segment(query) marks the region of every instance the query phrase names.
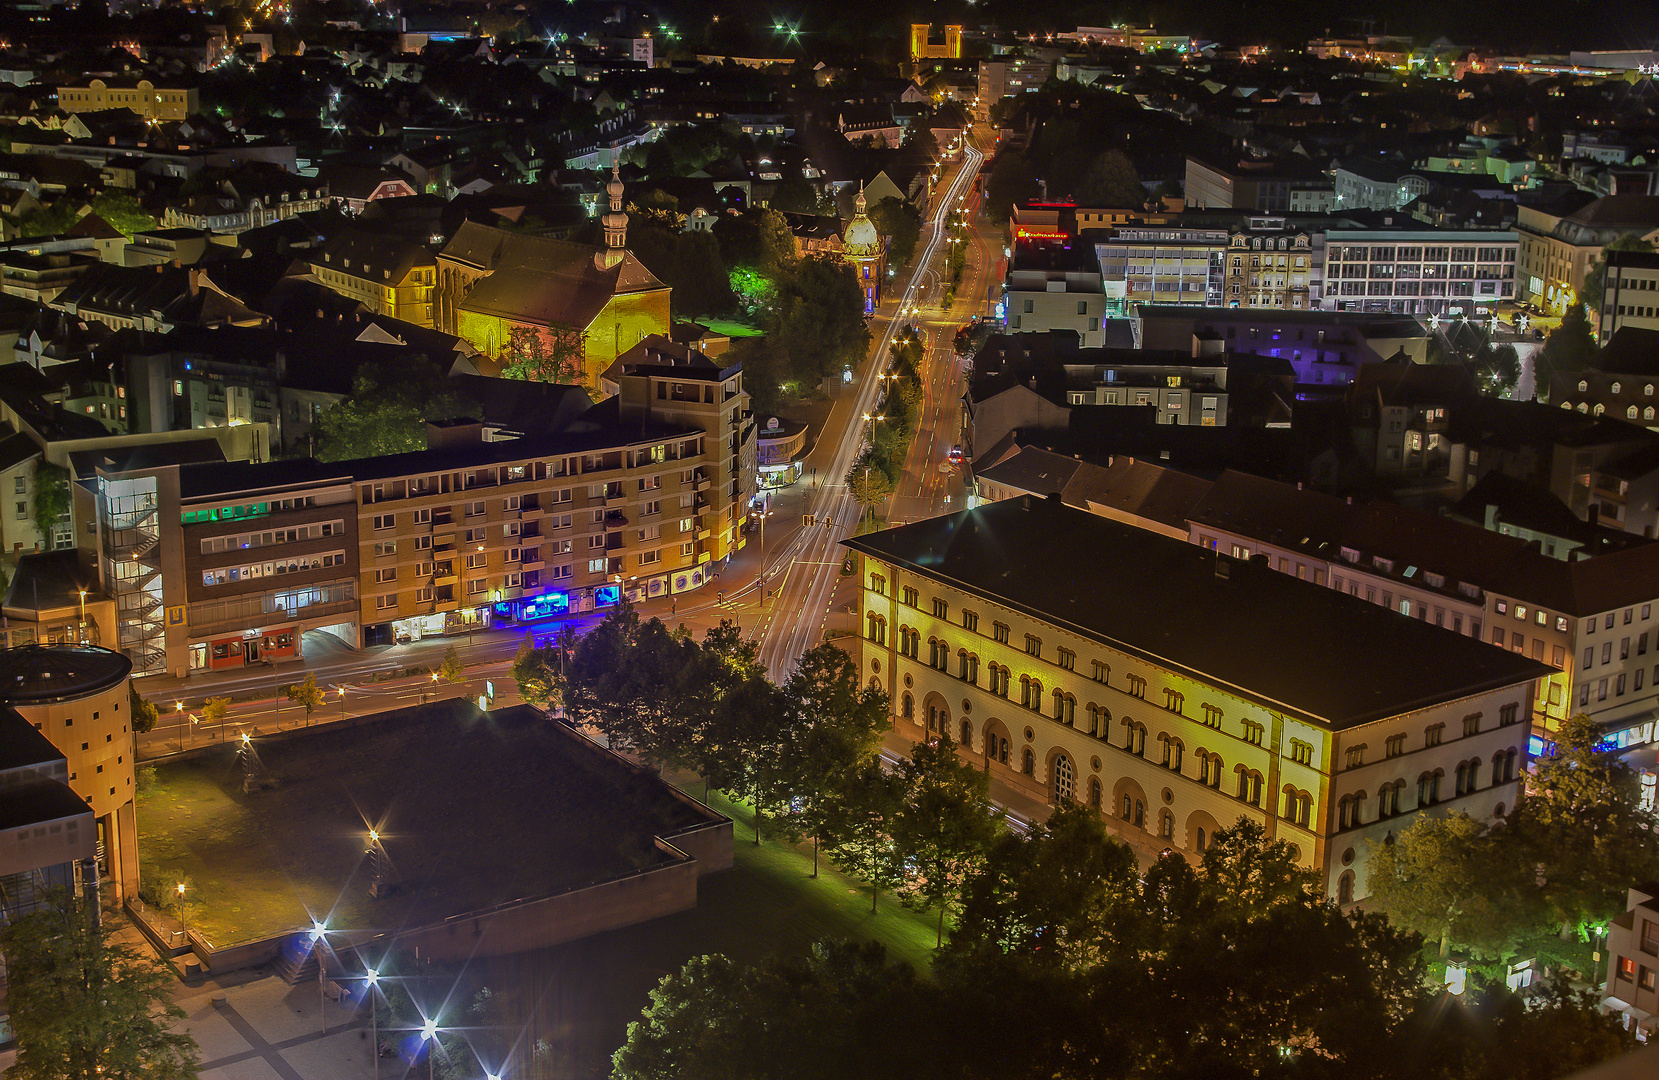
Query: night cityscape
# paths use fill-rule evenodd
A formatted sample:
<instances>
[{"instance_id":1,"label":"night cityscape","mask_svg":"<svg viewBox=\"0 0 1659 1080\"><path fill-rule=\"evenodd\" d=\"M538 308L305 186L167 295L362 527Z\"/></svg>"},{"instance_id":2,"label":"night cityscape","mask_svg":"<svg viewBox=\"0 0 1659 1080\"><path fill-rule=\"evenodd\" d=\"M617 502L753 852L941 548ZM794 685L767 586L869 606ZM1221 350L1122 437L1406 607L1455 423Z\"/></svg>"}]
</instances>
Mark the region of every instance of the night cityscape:
<instances>
[{"instance_id":1,"label":"night cityscape","mask_svg":"<svg viewBox=\"0 0 1659 1080\"><path fill-rule=\"evenodd\" d=\"M0 650L0 1072L13 1080L1395 1080L1627 1080L1659 1070L1659 536L1659 8L1538 3L1458 10L1385 0L1358 5L929 3L310 0L0 0Z\"/></svg>"}]
</instances>

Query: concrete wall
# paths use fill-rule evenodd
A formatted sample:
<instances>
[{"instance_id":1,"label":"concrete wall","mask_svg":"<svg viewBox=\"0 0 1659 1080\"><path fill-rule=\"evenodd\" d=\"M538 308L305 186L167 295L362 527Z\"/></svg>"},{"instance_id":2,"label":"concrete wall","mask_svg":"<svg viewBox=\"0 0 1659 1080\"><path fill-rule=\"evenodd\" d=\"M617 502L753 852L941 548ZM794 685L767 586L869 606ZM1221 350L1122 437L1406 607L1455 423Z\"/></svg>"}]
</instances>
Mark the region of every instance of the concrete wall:
<instances>
[{"instance_id":1,"label":"concrete wall","mask_svg":"<svg viewBox=\"0 0 1659 1080\"><path fill-rule=\"evenodd\" d=\"M512 904L483 912L459 916L433 926L399 933L398 943L439 959L464 960L475 955L498 955L555 945L696 907L698 867L696 861L660 839L656 845L678 861L579 890ZM729 825L728 821L726 857L730 860Z\"/></svg>"}]
</instances>

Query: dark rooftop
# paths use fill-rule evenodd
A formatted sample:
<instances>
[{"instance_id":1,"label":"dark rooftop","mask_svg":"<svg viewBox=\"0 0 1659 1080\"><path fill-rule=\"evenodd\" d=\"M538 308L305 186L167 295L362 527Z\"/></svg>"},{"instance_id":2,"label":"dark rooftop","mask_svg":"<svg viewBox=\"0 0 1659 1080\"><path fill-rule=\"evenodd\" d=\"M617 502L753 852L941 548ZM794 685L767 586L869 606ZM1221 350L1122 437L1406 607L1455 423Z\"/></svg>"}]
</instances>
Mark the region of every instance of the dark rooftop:
<instances>
[{"instance_id":1,"label":"dark rooftop","mask_svg":"<svg viewBox=\"0 0 1659 1080\"><path fill-rule=\"evenodd\" d=\"M14 709L8 706L0 706L0 772L66 761L65 755L55 747L46 736Z\"/></svg>"},{"instance_id":2,"label":"dark rooftop","mask_svg":"<svg viewBox=\"0 0 1659 1080\"><path fill-rule=\"evenodd\" d=\"M90 567L82 563L80 549L70 548L54 552L24 554L18 559L4 603L5 608L38 611L72 606L78 603L83 589L89 595L99 593L98 574Z\"/></svg>"},{"instance_id":3,"label":"dark rooftop","mask_svg":"<svg viewBox=\"0 0 1659 1080\"><path fill-rule=\"evenodd\" d=\"M1023 497L844 541L853 549L972 593L1262 703L1340 729L1536 679L1555 670L1534 661L1399 615L1374 604L1191 544L1064 506L1058 498ZM1394 658L1385 672L1374 663L1377 655Z\"/></svg>"},{"instance_id":4,"label":"dark rooftop","mask_svg":"<svg viewBox=\"0 0 1659 1080\"><path fill-rule=\"evenodd\" d=\"M125 680L131 671L131 662L124 654L100 647L60 644L47 646L33 645L0 651L0 701L25 705L54 703L78 698L107 689Z\"/></svg>"},{"instance_id":5,"label":"dark rooftop","mask_svg":"<svg viewBox=\"0 0 1659 1080\"><path fill-rule=\"evenodd\" d=\"M42 778L6 788L0 799L0 830L14 829L33 824L83 816L91 818L93 813L87 803L62 782ZM64 861L75 856L63 856Z\"/></svg>"}]
</instances>

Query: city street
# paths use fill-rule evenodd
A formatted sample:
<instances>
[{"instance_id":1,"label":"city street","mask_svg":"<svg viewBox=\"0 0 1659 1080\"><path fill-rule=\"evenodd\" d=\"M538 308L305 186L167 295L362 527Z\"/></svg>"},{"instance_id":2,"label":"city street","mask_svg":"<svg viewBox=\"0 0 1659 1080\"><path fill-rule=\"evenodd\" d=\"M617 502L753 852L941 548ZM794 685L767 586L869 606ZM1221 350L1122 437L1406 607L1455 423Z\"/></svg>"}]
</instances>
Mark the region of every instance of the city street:
<instances>
[{"instance_id":1,"label":"city street","mask_svg":"<svg viewBox=\"0 0 1659 1080\"><path fill-rule=\"evenodd\" d=\"M761 659L773 679L785 679L795 658L819 642L827 627L845 553L838 542L857 526L861 511L844 482L864 443L862 415L875 411L881 382L875 375L884 371L895 334L909 321L909 312L931 305L936 312L941 281L936 265L947 248L946 218L967 196L984 155L972 144L939 183L940 192L924 229L910 278L896 288L896 302L886 316L875 319L873 350L856 375L851 391L839 398L809 460L823 481L811 492L806 513L814 521L768 561L769 590L776 593L775 606L763 616L758 631L762 636ZM929 399L924 404L924 422L938 439L940 423L949 431L950 407L940 403L944 392L929 373ZM917 317L930 330L929 368L950 367L951 335L925 319ZM913 480L914 447L906 468L907 480L919 484L912 497L941 498L948 493L930 488L924 480ZM938 363L941 337L945 364Z\"/></svg>"}]
</instances>

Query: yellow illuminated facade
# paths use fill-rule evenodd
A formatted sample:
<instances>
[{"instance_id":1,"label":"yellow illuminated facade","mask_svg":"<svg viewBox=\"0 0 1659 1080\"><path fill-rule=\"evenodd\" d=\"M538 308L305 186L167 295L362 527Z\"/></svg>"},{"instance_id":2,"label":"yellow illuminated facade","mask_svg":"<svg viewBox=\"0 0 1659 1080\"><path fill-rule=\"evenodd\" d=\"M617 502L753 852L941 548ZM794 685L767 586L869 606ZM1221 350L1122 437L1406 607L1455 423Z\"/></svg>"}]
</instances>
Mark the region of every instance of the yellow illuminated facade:
<instances>
[{"instance_id":1,"label":"yellow illuminated facade","mask_svg":"<svg viewBox=\"0 0 1659 1080\"><path fill-rule=\"evenodd\" d=\"M128 109L146 120L161 121L183 121L187 116L200 112L198 92L195 88L158 87L148 79L141 79L129 85L95 78L83 85L60 86L57 91L59 108L66 113L86 113L119 108Z\"/></svg>"},{"instance_id":2,"label":"yellow illuminated facade","mask_svg":"<svg viewBox=\"0 0 1659 1080\"><path fill-rule=\"evenodd\" d=\"M1346 902L1365 896L1367 848L1410 825L1419 810L1460 811L1486 821L1514 807L1526 751L1529 684L1525 683L1339 729L1125 651L908 569L861 554L861 661L864 678L891 692L895 730L916 742L948 733L962 754L1005 786L1041 804L1081 801L1098 809L1111 831L1132 848L1144 866L1168 849L1198 860L1215 831L1246 817L1294 846L1300 864L1319 872L1331 897Z\"/></svg>"},{"instance_id":3,"label":"yellow illuminated facade","mask_svg":"<svg viewBox=\"0 0 1659 1080\"><path fill-rule=\"evenodd\" d=\"M940 42L930 41L932 23L911 24L911 55L913 59L960 59L962 54L962 25L948 25L944 27L944 40Z\"/></svg>"},{"instance_id":4,"label":"yellow illuminated facade","mask_svg":"<svg viewBox=\"0 0 1659 1080\"><path fill-rule=\"evenodd\" d=\"M584 328L586 384L593 393L600 392L600 375L620 356L646 337L652 335L668 335L670 326L668 289L613 296L589 325ZM515 322L498 315L461 309L456 314L456 333L490 359L498 359L515 326L532 324Z\"/></svg>"}]
</instances>

